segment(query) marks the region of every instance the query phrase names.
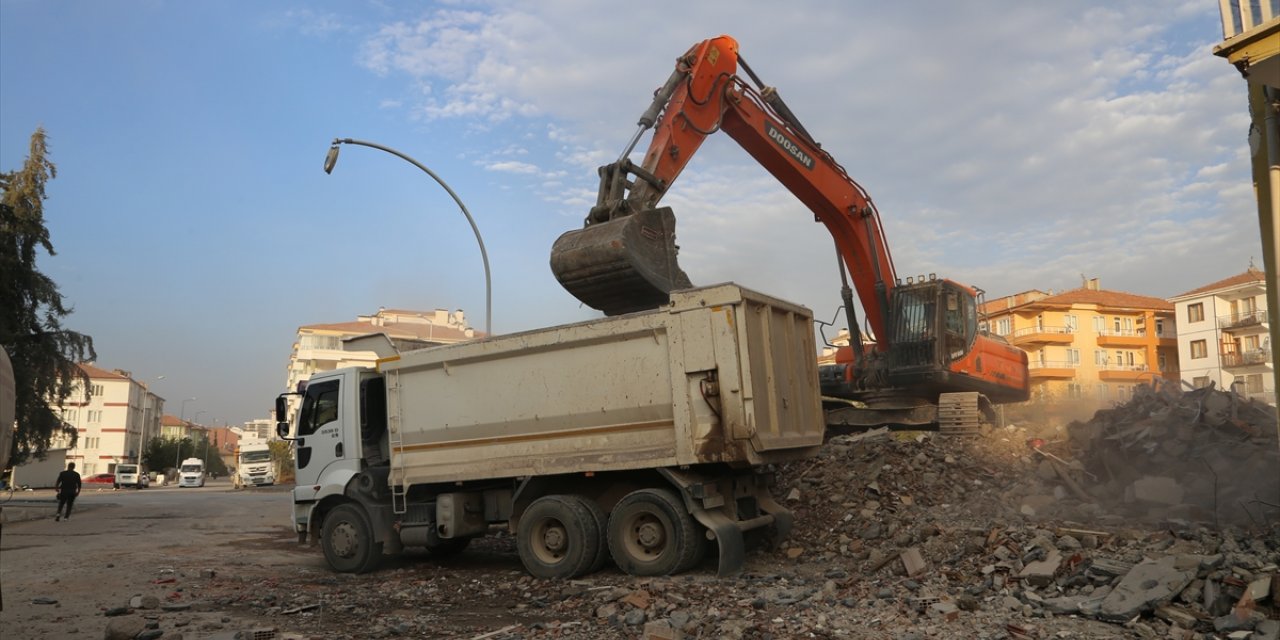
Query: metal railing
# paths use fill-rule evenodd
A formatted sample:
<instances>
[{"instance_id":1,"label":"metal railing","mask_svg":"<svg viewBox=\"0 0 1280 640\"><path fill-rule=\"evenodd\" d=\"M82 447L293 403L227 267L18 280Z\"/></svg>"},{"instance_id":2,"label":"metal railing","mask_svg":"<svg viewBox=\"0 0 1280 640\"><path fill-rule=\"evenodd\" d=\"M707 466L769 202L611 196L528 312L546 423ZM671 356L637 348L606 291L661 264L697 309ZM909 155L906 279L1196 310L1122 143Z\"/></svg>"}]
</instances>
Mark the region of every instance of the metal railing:
<instances>
[{"instance_id":1,"label":"metal railing","mask_svg":"<svg viewBox=\"0 0 1280 640\"><path fill-rule=\"evenodd\" d=\"M1220 10L1223 27L1223 40L1229 40L1238 35L1248 32L1280 15L1280 0L1219 0Z\"/></svg>"},{"instance_id":2,"label":"metal railing","mask_svg":"<svg viewBox=\"0 0 1280 640\"><path fill-rule=\"evenodd\" d=\"M1097 365L1099 370L1114 371L1148 371L1148 364L1132 364L1110 363L1105 363L1103 364Z\"/></svg>"},{"instance_id":3,"label":"metal railing","mask_svg":"<svg viewBox=\"0 0 1280 640\"><path fill-rule=\"evenodd\" d=\"M1258 326L1269 322L1267 310L1255 310L1253 311L1243 312L1218 316L1217 320L1219 328L1224 329L1237 329L1252 326Z\"/></svg>"},{"instance_id":4,"label":"metal railing","mask_svg":"<svg viewBox=\"0 0 1280 640\"><path fill-rule=\"evenodd\" d=\"M1060 334L1071 335L1076 333L1076 329L1071 327L1059 326L1039 326L1037 327L1026 327L1012 331L1011 337L1019 337L1028 335L1043 334Z\"/></svg>"},{"instance_id":5,"label":"metal railing","mask_svg":"<svg viewBox=\"0 0 1280 640\"><path fill-rule=\"evenodd\" d=\"M1080 362L1070 361L1046 361L1042 362L1036 361L1032 361L1028 363L1029 369L1074 369L1080 366Z\"/></svg>"},{"instance_id":6,"label":"metal railing","mask_svg":"<svg viewBox=\"0 0 1280 640\"><path fill-rule=\"evenodd\" d=\"M1234 367L1258 365L1264 365L1272 362L1272 351L1269 349L1258 349L1247 351L1241 353L1233 352L1220 354L1223 367Z\"/></svg>"},{"instance_id":7,"label":"metal railing","mask_svg":"<svg viewBox=\"0 0 1280 640\"><path fill-rule=\"evenodd\" d=\"M1104 328L1098 331L1098 336L1115 337L1146 337L1146 329L1126 329L1120 330Z\"/></svg>"}]
</instances>

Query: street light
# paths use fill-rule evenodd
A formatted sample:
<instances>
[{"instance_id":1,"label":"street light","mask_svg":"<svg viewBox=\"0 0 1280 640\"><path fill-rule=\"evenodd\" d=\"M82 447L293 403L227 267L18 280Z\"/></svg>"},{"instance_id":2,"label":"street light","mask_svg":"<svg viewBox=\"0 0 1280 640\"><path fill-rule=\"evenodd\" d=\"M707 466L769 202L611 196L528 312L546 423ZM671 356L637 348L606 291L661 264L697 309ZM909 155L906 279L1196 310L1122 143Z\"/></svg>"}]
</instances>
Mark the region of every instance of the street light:
<instances>
[{"instance_id":1,"label":"street light","mask_svg":"<svg viewBox=\"0 0 1280 640\"><path fill-rule=\"evenodd\" d=\"M491 326L491 295L492 291L490 269L486 250L479 230L473 218L459 197L442 178L425 166L409 156L399 151L376 143L348 138L334 138L325 160L324 167L326 174L330 174L335 166L338 158L339 150L339 144L351 144L365 146L381 150L397 156L407 161L425 172L446 190L460 208L474 232L481 254L485 273L486 295L486 314L485 329L486 335L492 335Z\"/></svg>"}]
</instances>

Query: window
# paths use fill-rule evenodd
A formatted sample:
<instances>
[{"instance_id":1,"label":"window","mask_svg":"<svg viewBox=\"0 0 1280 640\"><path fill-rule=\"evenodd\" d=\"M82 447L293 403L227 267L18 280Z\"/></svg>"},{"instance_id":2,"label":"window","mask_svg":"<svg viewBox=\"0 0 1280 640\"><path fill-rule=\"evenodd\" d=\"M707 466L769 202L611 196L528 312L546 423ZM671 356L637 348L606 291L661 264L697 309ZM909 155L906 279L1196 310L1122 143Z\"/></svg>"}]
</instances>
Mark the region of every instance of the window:
<instances>
[{"instance_id":1,"label":"window","mask_svg":"<svg viewBox=\"0 0 1280 640\"><path fill-rule=\"evenodd\" d=\"M1190 342L1190 353L1192 359L1199 359L1207 357L1207 341L1202 339Z\"/></svg>"},{"instance_id":2,"label":"window","mask_svg":"<svg viewBox=\"0 0 1280 640\"><path fill-rule=\"evenodd\" d=\"M77 422L78 418L78 409L63 409L62 411L63 421L73 424Z\"/></svg>"},{"instance_id":3,"label":"window","mask_svg":"<svg viewBox=\"0 0 1280 640\"><path fill-rule=\"evenodd\" d=\"M87 410L87 422L92 424L101 422L102 418L102 410Z\"/></svg>"},{"instance_id":4,"label":"window","mask_svg":"<svg viewBox=\"0 0 1280 640\"><path fill-rule=\"evenodd\" d=\"M1123 329L1126 334L1132 334L1134 326L1133 322L1133 318L1125 317L1127 318L1123 318Z\"/></svg>"},{"instance_id":5,"label":"window","mask_svg":"<svg viewBox=\"0 0 1280 640\"><path fill-rule=\"evenodd\" d=\"M996 319L995 326L995 333L1002 336L1010 334L1012 331L1011 324L1011 318L1005 318Z\"/></svg>"},{"instance_id":6,"label":"window","mask_svg":"<svg viewBox=\"0 0 1280 640\"><path fill-rule=\"evenodd\" d=\"M1105 383L1099 383L1097 386L1096 397L1105 401L1108 397L1108 385Z\"/></svg>"},{"instance_id":7,"label":"window","mask_svg":"<svg viewBox=\"0 0 1280 640\"><path fill-rule=\"evenodd\" d=\"M1246 392L1250 394L1263 393L1263 379L1261 374L1250 374L1245 376L1245 380Z\"/></svg>"},{"instance_id":8,"label":"window","mask_svg":"<svg viewBox=\"0 0 1280 640\"><path fill-rule=\"evenodd\" d=\"M99 397L103 395L104 391L103 385L99 384L91 384L90 389L90 397Z\"/></svg>"},{"instance_id":9,"label":"window","mask_svg":"<svg viewBox=\"0 0 1280 640\"><path fill-rule=\"evenodd\" d=\"M1157 318L1155 322L1157 336L1164 337L1164 322L1162 318Z\"/></svg>"},{"instance_id":10,"label":"window","mask_svg":"<svg viewBox=\"0 0 1280 640\"><path fill-rule=\"evenodd\" d=\"M1161 352L1158 356L1158 363L1159 371L1163 372L1167 370L1168 366L1167 359L1167 355Z\"/></svg>"},{"instance_id":11,"label":"window","mask_svg":"<svg viewBox=\"0 0 1280 640\"><path fill-rule=\"evenodd\" d=\"M300 411L298 436L305 436L313 434L321 427L337 419L338 411L339 381L335 380L308 386Z\"/></svg>"},{"instance_id":12,"label":"window","mask_svg":"<svg viewBox=\"0 0 1280 640\"><path fill-rule=\"evenodd\" d=\"M1108 361L1107 352L1102 349L1095 349L1095 366L1101 367L1106 365Z\"/></svg>"},{"instance_id":13,"label":"window","mask_svg":"<svg viewBox=\"0 0 1280 640\"><path fill-rule=\"evenodd\" d=\"M1093 318L1093 324L1094 332L1100 335L1105 333L1105 317L1100 315L1095 315Z\"/></svg>"},{"instance_id":14,"label":"window","mask_svg":"<svg viewBox=\"0 0 1280 640\"><path fill-rule=\"evenodd\" d=\"M1203 303L1195 303L1187 306L1188 322L1200 322L1204 320L1204 308Z\"/></svg>"},{"instance_id":15,"label":"window","mask_svg":"<svg viewBox=\"0 0 1280 640\"><path fill-rule=\"evenodd\" d=\"M1113 329L1117 335L1121 333L1121 317L1113 317Z\"/></svg>"},{"instance_id":16,"label":"window","mask_svg":"<svg viewBox=\"0 0 1280 640\"><path fill-rule=\"evenodd\" d=\"M1064 318L1064 323L1067 333L1076 333L1078 328L1077 316L1073 315L1066 315Z\"/></svg>"},{"instance_id":17,"label":"window","mask_svg":"<svg viewBox=\"0 0 1280 640\"><path fill-rule=\"evenodd\" d=\"M1072 367L1078 367L1080 363L1080 354L1078 349L1072 348L1067 348L1067 357L1068 365Z\"/></svg>"},{"instance_id":18,"label":"window","mask_svg":"<svg viewBox=\"0 0 1280 640\"><path fill-rule=\"evenodd\" d=\"M1211 381L1209 376L1198 376L1193 379L1193 387L1197 389L1204 388L1209 386Z\"/></svg>"},{"instance_id":19,"label":"window","mask_svg":"<svg viewBox=\"0 0 1280 640\"><path fill-rule=\"evenodd\" d=\"M1068 397L1073 398L1080 398L1082 395L1082 385L1075 383L1069 383L1067 386L1067 393Z\"/></svg>"},{"instance_id":20,"label":"window","mask_svg":"<svg viewBox=\"0 0 1280 640\"><path fill-rule=\"evenodd\" d=\"M1250 335L1248 336L1244 336L1242 340L1242 348L1246 353L1250 352L1257 351L1259 347L1259 343L1258 336L1254 335Z\"/></svg>"}]
</instances>

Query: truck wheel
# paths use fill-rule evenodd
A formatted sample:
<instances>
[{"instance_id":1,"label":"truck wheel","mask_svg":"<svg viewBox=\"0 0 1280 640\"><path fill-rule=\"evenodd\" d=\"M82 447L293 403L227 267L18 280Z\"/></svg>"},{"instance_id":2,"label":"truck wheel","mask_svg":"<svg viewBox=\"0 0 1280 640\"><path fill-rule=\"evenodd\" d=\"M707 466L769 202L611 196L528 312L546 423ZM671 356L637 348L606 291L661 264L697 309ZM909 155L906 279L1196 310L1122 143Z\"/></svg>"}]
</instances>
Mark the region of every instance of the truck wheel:
<instances>
[{"instance_id":1,"label":"truck wheel","mask_svg":"<svg viewBox=\"0 0 1280 640\"><path fill-rule=\"evenodd\" d=\"M554 495L543 497L533 502L520 518L517 530L517 548L522 562L528 572L538 578L559 579L576 577L587 572L596 559L601 541L597 531L597 523L594 517L580 500L572 496Z\"/></svg>"},{"instance_id":2,"label":"truck wheel","mask_svg":"<svg viewBox=\"0 0 1280 640\"><path fill-rule=\"evenodd\" d=\"M374 542L371 525L362 509L355 505L343 504L335 508L325 516L321 537L322 548L327 562L335 571L347 573L364 573L373 569L381 558L382 544Z\"/></svg>"},{"instance_id":3,"label":"truck wheel","mask_svg":"<svg viewBox=\"0 0 1280 640\"><path fill-rule=\"evenodd\" d=\"M596 524L596 533L598 550L595 558L587 569L586 573L594 573L603 567L608 558L609 552L607 541L608 530L607 526L607 516L601 507L594 501L583 496L570 496L578 502L590 513Z\"/></svg>"},{"instance_id":4,"label":"truck wheel","mask_svg":"<svg viewBox=\"0 0 1280 640\"><path fill-rule=\"evenodd\" d=\"M608 545L615 563L628 574L638 576L656 576L677 573L691 568L701 560L705 551L705 538L677 496L665 489L641 489L628 494L617 503L609 518Z\"/></svg>"}]
</instances>

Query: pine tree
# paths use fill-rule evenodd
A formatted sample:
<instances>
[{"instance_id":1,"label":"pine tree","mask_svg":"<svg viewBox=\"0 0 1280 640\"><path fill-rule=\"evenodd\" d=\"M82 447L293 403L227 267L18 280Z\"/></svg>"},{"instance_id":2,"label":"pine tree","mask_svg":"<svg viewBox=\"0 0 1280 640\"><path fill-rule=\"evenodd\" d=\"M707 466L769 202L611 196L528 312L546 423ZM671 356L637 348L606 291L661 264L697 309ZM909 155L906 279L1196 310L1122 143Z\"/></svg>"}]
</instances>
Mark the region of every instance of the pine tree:
<instances>
[{"instance_id":1,"label":"pine tree","mask_svg":"<svg viewBox=\"0 0 1280 640\"><path fill-rule=\"evenodd\" d=\"M0 174L0 343L12 360L16 385L16 426L11 463L17 465L32 455L43 458L55 434L65 434L75 443L77 434L52 407L64 404L74 391L88 393L89 379L77 364L97 358L91 337L61 328L62 319L72 311L65 304L55 282L37 269L36 262L40 248L51 256L55 254L44 220L45 184L56 176L56 166L48 159L48 142L44 128L38 128L31 137L29 155L19 171Z\"/></svg>"}]
</instances>

